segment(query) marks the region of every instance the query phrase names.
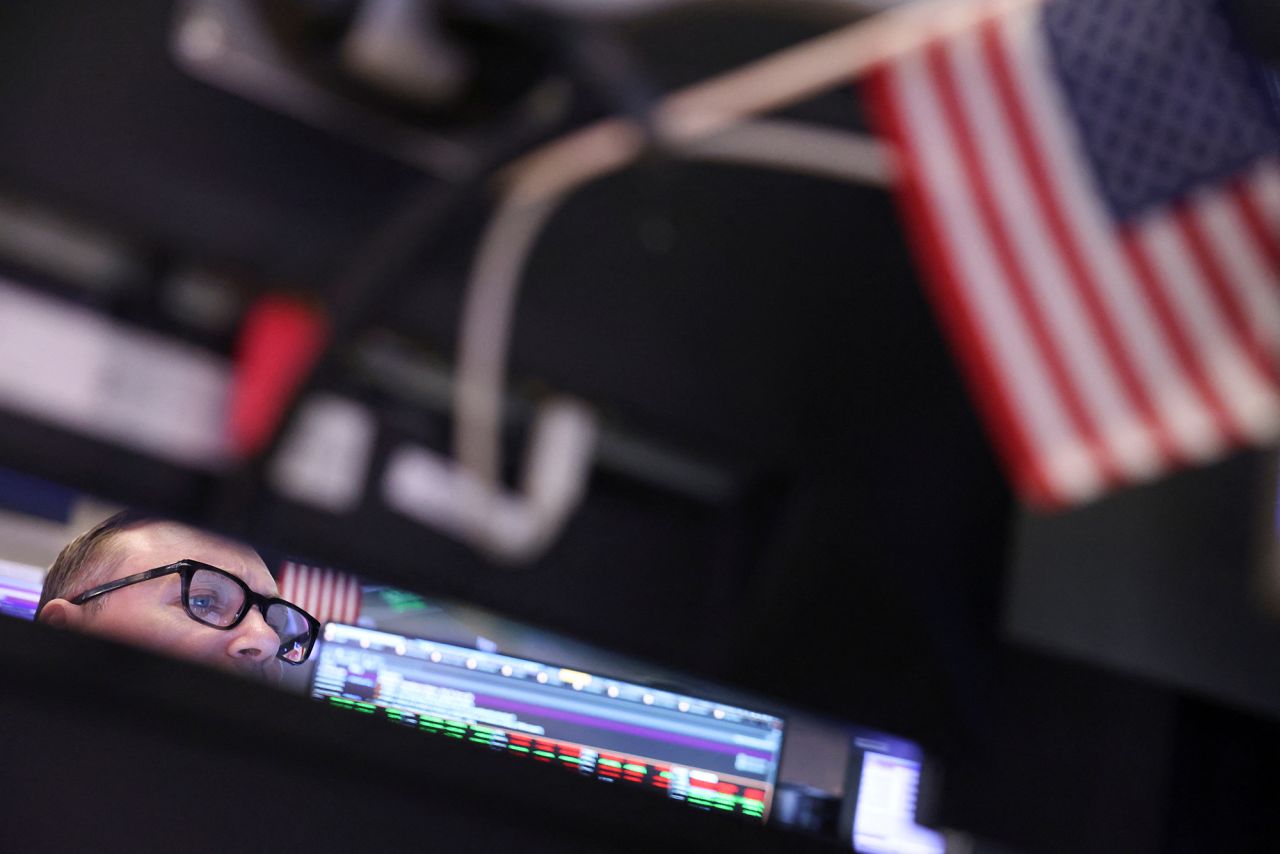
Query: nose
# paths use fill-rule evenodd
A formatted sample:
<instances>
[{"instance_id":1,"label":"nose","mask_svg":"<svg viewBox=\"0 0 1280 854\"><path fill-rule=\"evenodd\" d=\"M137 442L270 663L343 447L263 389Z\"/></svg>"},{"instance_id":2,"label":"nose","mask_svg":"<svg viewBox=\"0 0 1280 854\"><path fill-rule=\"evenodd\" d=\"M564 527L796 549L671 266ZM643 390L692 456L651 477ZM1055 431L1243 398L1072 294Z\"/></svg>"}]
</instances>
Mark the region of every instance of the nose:
<instances>
[{"instance_id":1,"label":"nose","mask_svg":"<svg viewBox=\"0 0 1280 854\"><path fill-rule=\"evenodd\" d=\"M274 659L281 643L280 637L266 622L259 608L252 607L241 622L231 632L227 652L237 665L244 667L263 664Z\"/></svg>"}]
</instances>

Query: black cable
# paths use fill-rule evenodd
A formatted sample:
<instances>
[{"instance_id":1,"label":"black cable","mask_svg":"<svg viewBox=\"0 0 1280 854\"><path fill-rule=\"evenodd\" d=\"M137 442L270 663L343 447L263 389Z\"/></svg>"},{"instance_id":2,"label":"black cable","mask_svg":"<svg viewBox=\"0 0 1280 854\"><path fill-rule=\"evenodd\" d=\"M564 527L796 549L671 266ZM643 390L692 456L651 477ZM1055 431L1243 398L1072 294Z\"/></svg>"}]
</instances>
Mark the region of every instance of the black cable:
<instances>
[{"instance_id":1,"label":"black cable","mask_svg":"<svg viewBox=\"0 0 1280 854\"><path fill-rule=\"evenodd\" d=\"M492 177L504 166L548 136L549 129L518 112L515 118L488 130L480 144L486 149L466 174L447 184L428 178L401 208L369 237L329 288L328 301L332 326L327 344L285 406L270 439L215 486L206 507L205 523L232 535L248 539L262 495L269 463L276 455L305 398L330 382L340 368L340 359L357 334L371 322L380 307L398 303L408 278L400 275L414 258L429 250L465 206L484 193ZM648 129L651 108L659 96L624 44L605 28L507 6L506 23L546 51L580 91L590 92L603 108L623 113Z\"/></svg>"}]
</instances>

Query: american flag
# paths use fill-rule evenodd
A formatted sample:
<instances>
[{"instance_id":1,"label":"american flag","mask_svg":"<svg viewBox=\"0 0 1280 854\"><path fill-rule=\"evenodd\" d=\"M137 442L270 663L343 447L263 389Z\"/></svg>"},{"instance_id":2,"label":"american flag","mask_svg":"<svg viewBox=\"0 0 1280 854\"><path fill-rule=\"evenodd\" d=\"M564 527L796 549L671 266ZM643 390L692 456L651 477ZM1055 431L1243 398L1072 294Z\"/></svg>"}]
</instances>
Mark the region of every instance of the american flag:
<instances>
[{"instance_id":1,"label":"american flag","mask_svg":"<svg viewBox=\"0 0 1280 854\"><path fill-rule=\"evenodd\" d=\"M355 576L330 569L324 569L286 560L281 566L277 576L280 597L301 607L321 622L355 623L360 614L362 592L359 579Z\"/></svg>"},{"instance_id":2,"label":"american flag","mask_svg":"<svg viewBox=\"0 0 1280 854\"><path fill-rule=\"evenodd\" d=\"M897 149L900 161L899 193L928 289L1019 494L1034 504L1060 506L1220 455L1238 445L1268 441L1280 432L1280 295L1276 290L1280 267L1280 139L1264 86L1241 54L1228 25L1209 0L1048 0L1042 3L998 4L977 25L945 35L875 67L863 80L863 94L876 127Z\"/></svg>"}]
</instances>

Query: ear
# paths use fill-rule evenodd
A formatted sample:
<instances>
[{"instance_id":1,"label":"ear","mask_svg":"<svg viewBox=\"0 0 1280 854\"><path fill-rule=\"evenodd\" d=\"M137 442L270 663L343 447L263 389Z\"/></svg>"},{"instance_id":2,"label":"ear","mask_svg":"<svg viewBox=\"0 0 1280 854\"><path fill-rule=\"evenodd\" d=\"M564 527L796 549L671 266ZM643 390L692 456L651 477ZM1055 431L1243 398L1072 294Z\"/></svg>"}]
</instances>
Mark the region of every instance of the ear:
<instances>
[{"instance_id":1,"label":"ear","mask_svg":"<svg viewBox=\"0 0 1280 854\"><path fill-rule=\"evenodd\" d=\"M75 605L63 598L55 598L46 603L41 610L38 618L41 622L56 628L76 628L82 618L82 606Z\"/></svg>"}]
</instances>

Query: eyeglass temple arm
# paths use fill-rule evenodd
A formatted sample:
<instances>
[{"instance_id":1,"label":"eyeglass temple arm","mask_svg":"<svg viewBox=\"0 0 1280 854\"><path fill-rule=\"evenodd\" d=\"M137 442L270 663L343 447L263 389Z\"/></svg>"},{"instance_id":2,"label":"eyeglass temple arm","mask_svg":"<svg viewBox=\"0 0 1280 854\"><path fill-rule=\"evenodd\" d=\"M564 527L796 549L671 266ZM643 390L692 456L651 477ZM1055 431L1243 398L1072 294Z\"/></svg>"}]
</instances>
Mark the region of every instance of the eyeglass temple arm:
<instances>
[{"instance_id":1,"label":"eyeglass temple arm","mask_svg":"<svg viewBox=\"0 0 1280 854\"><path fill-rule=\"evenodd\" d=\"M75 605L81 605L97 597L126 586L163 575L178 571L180 567L172 565L149 570L109 582L92 588L78 595L70 601Z\"/></svg>"}]
</instances>

